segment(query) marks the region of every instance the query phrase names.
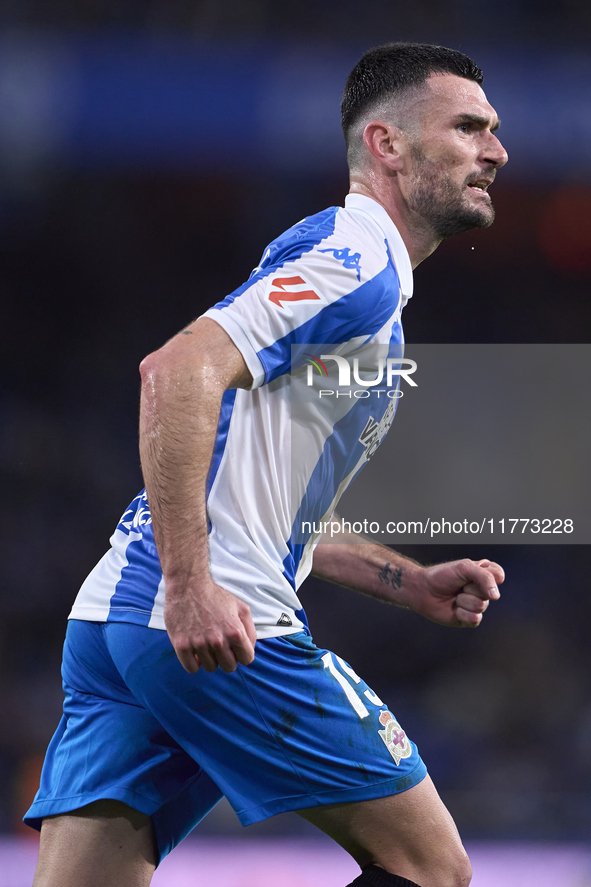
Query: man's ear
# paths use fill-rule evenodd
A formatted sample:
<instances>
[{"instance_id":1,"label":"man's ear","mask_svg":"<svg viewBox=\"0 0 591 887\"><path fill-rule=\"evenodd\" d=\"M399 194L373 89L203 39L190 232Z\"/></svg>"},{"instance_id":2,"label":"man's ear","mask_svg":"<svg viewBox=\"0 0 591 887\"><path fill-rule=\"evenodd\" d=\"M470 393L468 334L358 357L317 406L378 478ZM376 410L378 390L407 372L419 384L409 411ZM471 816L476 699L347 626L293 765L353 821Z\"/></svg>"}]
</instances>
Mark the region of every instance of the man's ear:
<instances>
[{"instance_id":1,"label":"man's ear","mask_svg":"<svg viewBox=\"0 0 591 887\"><path fill-rule=\"evenodd\" d=\"M405 164L406 147L407 141L402 131L397 127L382 121L376 120L368 123L365 127L363 134L364 144L371 155L392 171L403 171Z\"/></svg>"}]
</instances>

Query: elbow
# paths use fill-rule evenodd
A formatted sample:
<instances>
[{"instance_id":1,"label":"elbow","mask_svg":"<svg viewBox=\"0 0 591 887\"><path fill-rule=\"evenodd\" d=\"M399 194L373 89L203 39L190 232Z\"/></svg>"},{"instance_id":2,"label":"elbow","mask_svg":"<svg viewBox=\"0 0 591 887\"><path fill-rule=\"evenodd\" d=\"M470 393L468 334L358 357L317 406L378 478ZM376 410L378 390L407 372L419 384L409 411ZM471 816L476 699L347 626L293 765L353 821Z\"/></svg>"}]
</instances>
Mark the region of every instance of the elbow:
<instances>
[{"instance_id":1,"label":"elbow","mask_svg":"<svg viewBox=\"0 0 591 887\"><path fill-rule=\"evenodd\" d=\"M148 355L140 362L139 371L141 379L141 388L144 393L160 390L169 389L171 384L186 384L188 376L194 387L199 377L199 366L196 362L188 360L186 355L180 354L177 348L172 348L168 344Z\"/></svg>"},{"instance_id":2,"label":"elbow","mask_svg":"<svg viewBox=\"0 0 591 887\"><path fill-rule=\"evenodd\" d=\"M141 362L139 366L139 370L142 386L144 386L157 375L162 371L162 361L160 355L160 351L156 351L147 355Z\"/></svg>"},{"instance_id":3,"label":"elbow","mask_svg":"<svg viewBox=\"0 0 591 887\"><path fill-rule=\"evenodd\" d=\"M144 384L151 373L154 362L155 354L152 353L146 356L141 362L139 366L139 371L142 382Z\"/></svg>"},{"instance_id":4,"label":"elbow","mask_svg":"<svg viewBox=\"0 0 591 887\"><path fill-rule=\"evenodd\" d=\"M147 355L140 363L139 370L141 380L140 415L140 436L144 427L144 420L148 417L153 417L159 409L167 389L167 377L159 351L156 351Z\"/></svg>"}]
</instances>

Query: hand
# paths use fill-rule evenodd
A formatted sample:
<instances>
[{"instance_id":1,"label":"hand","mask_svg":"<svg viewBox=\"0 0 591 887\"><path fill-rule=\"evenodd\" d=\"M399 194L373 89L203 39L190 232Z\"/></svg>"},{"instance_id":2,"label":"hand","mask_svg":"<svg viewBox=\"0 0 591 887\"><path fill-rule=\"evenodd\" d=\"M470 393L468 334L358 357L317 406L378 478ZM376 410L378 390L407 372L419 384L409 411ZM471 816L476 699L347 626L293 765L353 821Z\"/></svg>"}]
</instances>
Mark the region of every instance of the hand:
<instances>
[{"instance_id":1,"label":"hand","mask_svg":"<svg viewBox=\"0 0 591 887\"><path fill-rule=\"evenodd\" d=\"M501 597L497 586L504 581L505 575L501 566L487 559L475 561L467 559L456 561L423 568L421 581L409 603L412 609L434 622L453 627L478 627L490 602Z\"/></svg>"},{"instance_id":2,"label":"hand","mask_svg":"<svg viewBox=\"0 0 591 887\"><path fill-rule=\"evenodd\" d=\"M190 673L196 673L201 666L208 672L214 672L218 666L226 673L234 672L238 663L248 666L254 659L254 649L256 641L256 632L249 606L209 579L197 589L167 587L164 608L164 619L168 634L181 665Z\"/></svg>"}]
</instances>

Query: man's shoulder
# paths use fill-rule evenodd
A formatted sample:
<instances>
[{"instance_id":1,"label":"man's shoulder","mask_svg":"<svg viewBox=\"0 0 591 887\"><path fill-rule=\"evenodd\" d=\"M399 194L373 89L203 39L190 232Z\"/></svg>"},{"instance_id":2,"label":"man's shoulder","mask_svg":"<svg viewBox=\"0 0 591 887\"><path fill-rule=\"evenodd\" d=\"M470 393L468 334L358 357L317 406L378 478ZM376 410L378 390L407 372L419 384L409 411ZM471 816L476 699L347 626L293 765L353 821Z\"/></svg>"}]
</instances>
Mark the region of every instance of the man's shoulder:
<instances>
[{"instance_id":1,"label":"man's shoulder","mask_svg":"<svg viewBox=\"0 0 591 887\"><path fill-rule=\"evenodd\" d=\"M384 237L376 226L364 216L345 207L333 206L318 213L305 217L287 230L268 245L256 271L276 268L286 262L296 261L311 253L325 255L341 263L344 268L357 268L363 255L377 259L381 266L387 253L387 245Z\"/></svg>"},{"instance_id":2,"label":"man's shoulder","mask_svg":"<svg viewBox=\"0 0 591 887\"><path fill-rule=\"evenodd\" d=\"M267 247L262 257L261 266L268 265L272 266L286 257L293 259L297 258L312 249L333 233L338 215L342 210L341 206L332 206L322 211L303 218L274 239Z\"/></svg>"}]
</instances>

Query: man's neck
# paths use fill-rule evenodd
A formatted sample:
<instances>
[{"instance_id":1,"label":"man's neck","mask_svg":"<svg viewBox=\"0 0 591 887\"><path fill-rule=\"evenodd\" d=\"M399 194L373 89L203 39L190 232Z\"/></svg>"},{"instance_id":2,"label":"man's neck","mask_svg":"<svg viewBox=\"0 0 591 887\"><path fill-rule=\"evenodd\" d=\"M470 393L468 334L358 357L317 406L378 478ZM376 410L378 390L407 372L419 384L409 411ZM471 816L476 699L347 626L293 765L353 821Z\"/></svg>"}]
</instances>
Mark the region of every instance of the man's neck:
<instances>
[{"instance_id":1,"label":"man's neck","mask_svg":"<svg viewBox=\"0 0 591 887\"><path fill-rule=\"evenodd\" d=\"M349 193L361 194L374 200L384 208L396 226L404 242L409 254L413 270L434 251L442 240L422 224L417 216L416 220L410 212L405 213L391 192L381 186L381 182L363 180L352 177Z\"/></svg>"}]
</instances>

